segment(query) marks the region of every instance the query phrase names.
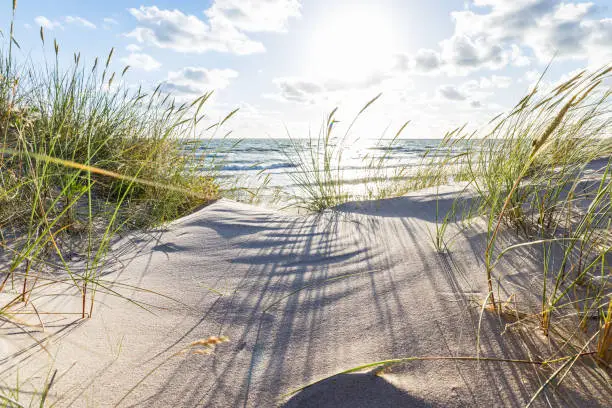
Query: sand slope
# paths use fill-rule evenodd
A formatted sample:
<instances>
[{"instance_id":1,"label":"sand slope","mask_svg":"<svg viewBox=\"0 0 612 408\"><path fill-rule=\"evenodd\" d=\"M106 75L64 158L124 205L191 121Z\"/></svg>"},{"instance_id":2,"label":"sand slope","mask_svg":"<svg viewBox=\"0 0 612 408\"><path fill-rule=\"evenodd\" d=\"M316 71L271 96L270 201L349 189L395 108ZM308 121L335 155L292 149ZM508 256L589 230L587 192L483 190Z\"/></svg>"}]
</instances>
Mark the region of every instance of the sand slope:
<instances>
[{"instance_id":1,"label":"sand slope","mask_svg":"<svg viewBox=\"0 0 612 408\"><path fill-rule=\"evenodd\" d=\"M44 332L39 328L28 329L48 350L32 344L32 339L14 328L2 327L0 373L4 386L12 387L17 367L25 389L40 385L51 368L59 370L49 398L59 406L220 407L269 407L285 404L289 407L524 406L550 371L527 365L492 362L428 361L405 363L379 376L367 372L337 376L284 400L280 396L302 385L359 364L396 357L476 355L476 336L480 312L477 300L483 300L486 286L481 258L486 242L477 221L469 232L459 232L450 255L436 254L427 231L435 223L435 198L428 191L376 202L347 204L337 211L315 216L299 217L223 200L151 234L134 234L115 245L107 279L118 282L117 291L147 305L148 311L118 297L100 294L93 318L82 322L74 315L49 315ZM549 354L547 342L536 330L502 330L507 322L486 312L481 323L480 356L536 359ZM578 363L575 373L567 377L556 393L546 392L534 406L604 406L611 386ZM505 274L502 292L526 299L525 293L538 285L536 269L532 265L538 254L523 250L499 265ZM213 335L227 335L231 342L220 345L214 355L171 356L190 342ZM79 299L68 296L36 299L38 310L79 311ZM440 213L449 208L457 188L441 191ZM169 297L121 288L126 284L135 285Z\"/></svg>"}]
</instances>

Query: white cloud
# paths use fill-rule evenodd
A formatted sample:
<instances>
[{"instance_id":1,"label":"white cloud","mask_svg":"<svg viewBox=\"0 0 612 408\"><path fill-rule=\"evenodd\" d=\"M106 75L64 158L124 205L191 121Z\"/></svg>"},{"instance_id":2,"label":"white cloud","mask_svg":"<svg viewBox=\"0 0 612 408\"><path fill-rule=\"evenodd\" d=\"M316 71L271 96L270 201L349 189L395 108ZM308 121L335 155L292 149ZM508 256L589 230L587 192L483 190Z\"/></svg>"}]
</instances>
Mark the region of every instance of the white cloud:
<instances>
[{"instance_id":1,"label":"white cloud","mask_svg":"<svg viewBox=\"0 0 612 408\"><path fill-rule=\"evenodd\" d=\"M250 38L245 32L285 31L290 18L299 17L300 3L296 0L217 0L204 12L208 20L207 22L194 15L188 15L178 10L164 10L154 6L142 6L138 9L132 8L128 10L138 21L137 27L126 35L135 38L138 42L182 52L202 53L209 51L227 52L240 55L256 53L265 51L263 44Z\"/></svg>"},{"instance_id":2,"label":"white cloud","mask_svg":"<svg viewBox=\"0 0 612 408\"><path fill-rule=\"evenodd\" d=\"M548 61L556 51L558 58L593 58L602 53L612 56L612 20L594 18L594 3L577 3L571 2L559 4L551 0L493 1L479 0L475 4L490 6L491 10L487 13L479 14L467 11L453 13L456 23L455 35L465 35L474 39L483 38L489 48L499 44L505 45L518 44L531 48L540 61Z\"/></svg>"},{"instance_id":3,"label":"white cloud","mask_svg":"<svg viewBox=\"0 0 612 408\"><path fill-rule=\"evenodd\" d=\"M96 27L97 26L88 20L78 16L65 16L64 19L65 23L78 25L91 29L95 29Z\"/></svg>"},{"instance_id":4,"label":"white cloud","mask_svg":"<svg viewBox=\"0 0 612 408\"><path fill-rule=\"evenodd\" d=\"M153 71L161 67L161 63L149 55L143 53L132 52L128 56L121 59L124 64L128 65L133 68L142 70L147 71Z\"/></svg>"},{"instance_id":5,"label":"white cloud","mask_svg":"<svg viewBox=\"0 0 612 408\"><path fill-rule=\"evenodd\" d=\"M141 49L143 48L136 44L130 44L125 47L127 51L133 52L137 52L143 50Z\"/></svg>"},{"instance_id":6,"label":"white cloud","mask_svg":"<svg viewBox=\"0 0 612 408\"><path fill-rule=\"evenodd\" d=\"M479 82L479 86L481 89L500 88L508 88L512 83L512 78L507 76L492 75L491 77L481 77Z\"/></svg>"},{"instance_id":7,"label":"white cloud","mask_svg":"<svg viewBox=\"0 0 612 408\"><path fill-rule=\"evenodd\" d=\"M347 94L358 92L367 91L380 92L381 89L389 90L407 90L412 88L413 84L411 80L404 77L398 76L393 72L376 72L359 80L353 80L333 79L319 80L310 78L292 77L283 77L274 79L273 82L277 86L279 93L264 95L269 98L283 101L287 101L303 103L315 103L323 100L353 98Z\"/></svg>"},{"instance_id":8,"label":"white cloud","mask_svg":"<svg viewBox=\"0 0 612 408\"><path fill-rule=\"evenodd\" d=\"M56 28L63 28L62 24L58 21L54 20L53 21L44 16L38 16L33 20L37 23L36 24L48 30L52 30Z\"/></svg>"},{"instance_id":9,"label":"white cloud","mask_svg":"<svg viewBox=\"0 0 612 408\"><path fill-rule=\"evenodd\" d=\"M403 53L396 53L393 57L394 60L392 70L396 71L396 73L402 73L409 72L423 74L436 74L443 65L443 61L439 52L431 49L419 49L415 54Z\"/></svg>"},{"instance_id":10,"label":"white cloud","mask_svg":"<svg viewBox=\"0 0 612 408\"><path fill-rule=\"evenodd\" d=\"M484 68L493 70L502 68L510 64L521 67L529 66L532 60L525 53L532 54L541 62L548 62L554 54L561 59L585 59L594 64L607 63L612 56L612 18L597 18L598 8L591 2L566 2L562 3L552 0L474 0L471 7L450 13L455 24L453 35L440 42L440 59L434 58L439 51L429 50L425 55L421 50L408 59L414 68L420 56L422 70L426 72L428 67L443 67L448 74L465 75L472 71ZM430 59L422 59L426 54Z\"/></svg>"},{"instance_id":11,"label":"white cloud","mask_svg":"<svg viewBox=\"0 0 612 408\"><path fill-rule=\"evenodd\" d=\"M248 54L265 51L263 44L252 40L233 26L224 22L217 22L214 26L207 24L196 16L185 14L178 10L161 10L155 6L148 7L142 6L138 9L129 9L130 13L137 19L139 26L127 35L134 38L139 42L151 44L160 48L170 49L181 52L188 52L201 53L209 51L229 52L237 54Z\"/></svg>"},{"instance_id":12,"label":"white cloud","mask_svg":"<svg viewBox=\"0 0 612 408\"><path fill-rule=\"evenodd\" d=\"M218 19L223 20L241 30L249 32L263 32L267 31L278 32L286 32L289 19L300 17L300 10L301 6L299 0L216 0L206 12L206 15L212 20Z\"/></svg>"},{"instance_id":13,"label":"white cloud","mask_svg":"<svg viewBox=\"0 0 612 408\"><path fill-rule=\"evenodd\" d=\"M463 101L467 99L467 96L458 88L452 85L443 85L438 88L438 91L441 96L447 99L455 101Z\"/></svg>"},{"instance_id":14,"label":"white cloud","mask_svg":"<svg viewBox=\"0 0 612 408\"><path fill-rule=\"evenodd\" d=\"M414 57L414 61L415 69L422 71L430 71L438 69L442 63L440 53L434 50L428 49L419 49Z\"/></svg>"},{"instance_id":15,"label":"white cloud","mask_svg":"<svg viewBox=\"0 0 612 408\"><path fill-rule=\"evenodd\" d=\"M554 18L560 20L569 20L567 21L578 20L584 18L587 14L593 5L593 3L561 3L556 10L554 14Z\"/></svg>"},{"instance_id":16,"label":"white cloud","mask_svg":"<svg viewBox=\"0 0 612 408\"><path fill-rule=\"evenodd\" d=\"M102 27L106 30L110 30L115 26L119 24L119 22L113 18L108 17L104 17L106 18L103 18L103 23Z\"/></svg>"},{"instance_id":17,"label":"white cloud","mask_svg":"<svg viewBox=\"0 0 612 408\"><path fill-rule=\"evenodd\" d=\"M170 72L163 88L165 92L170 93L177 97L196 97L210 91L223 89L228 87L232 80L238 77L238 72L231 69L208 69L200 67L186 67L178 71Z\"/></svg>"},{"instance_id":18,"label":"white cloud","mask_svg":"<svg viewBox=\"0 0 612 408\"><path fill-rule=\"evenodd\" d=\"M37 25L41 26L45 29L50 30L57 29L55 28L63 29L64 27L60 21L55 20L51 20L44 16L37 16L34 20ZM66 16L62 18L62 19L65 24L69 24L78 25L91 29L95 29L97 26L90 21L81 17L75 16Z\"/></svg>"},{"instance_id":19,"label":"white cloud","mask_svg":"<svg viewBox=\"0 0 612 408\"><path fill-rule=\"evenodd\" d=\"M530 58L523 54L523 51L520 46L516 44L511 44L511 60L513 65L519 67L523 67L530 66L531 62Z\"/></svg>"},{"instance_id":20,"label":"white cloud","mask_svg":"<svg viewBox=\"0 0 612 408\"><path fill-rule=\"evenodd\" d=\"M479 108L483 106L481 102L494 94L494 89L500 89L509 88L512 83L512 78L508 76L492 75L489 77L480 77L480 79L473 79L458 85L443 85L438 88L438 94L444 99L452 101L469 101L471 108Z\"/></svg>"},{"instance_id":21,"label":"white cloud","mask_svg":"<svg viewBox=\"0 0 612 408\"><path fill-rule=\"evenodd\" d=\"M487 39L460 34L452 37L441 42L442 54L443 60L459 73L464 73L472 69L484 67L491 69L499 69L507 64L509 56L499 44L489 44Z\"/></svg>"},{"instance_id":22,"label":"white cloud","mask_svg":"<svg viewBox=\"0 0 612 408\"><path fill-rule=\"evenodd\" d=\"M285 78L278 78L273 81L279 89L280 93L278 96L279 99L289 101L304 103L313 103L315 97L328 91L324 85L316 81L300 78L294 78L289 77Z\"/></svg>"},{"instance_id":23,"label":"white cloud","mask_svg":"<svg viewBox=\"0 0 612 408\"><path fill-rule=\"evenodd\" d=\"M532 82L534 82L540 77L541 73L535 70L529 70L531 71L527 71L524 76L524 80L525 80L531 83Z\"/></svg>"}]
</instances>

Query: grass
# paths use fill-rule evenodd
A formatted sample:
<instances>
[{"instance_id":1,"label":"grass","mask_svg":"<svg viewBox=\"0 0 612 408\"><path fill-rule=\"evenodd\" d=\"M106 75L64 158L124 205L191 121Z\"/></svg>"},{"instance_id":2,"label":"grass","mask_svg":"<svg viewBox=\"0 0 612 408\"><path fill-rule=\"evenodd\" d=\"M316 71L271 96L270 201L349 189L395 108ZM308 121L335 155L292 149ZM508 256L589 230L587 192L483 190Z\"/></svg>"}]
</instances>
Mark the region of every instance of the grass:
<instances>
[{"instance_id":1,"label":"grass","mask_svg":"<svg viewBox=\"0 0 612 408\"><path fill-rule=\"evenodd\" d=\"M85 318L94 316L97 293L106 293L139 304L121 293L147 290L105 280L102 275L111 245L127 230L153 228L186 214L220 197L220 186L215 177L215 164L205 155L197 155L197 148L206 137L213 137L236 112L232 112L220 121L211 124L205 116L205 108L211 92L189 102L178 102L159 85L151 92L126 87L121 80L130 67L125 67L119 72L111 72L114 50L86 67L79 54L74 54L72 64L62 66L60 44L54 40L50 43L41 27L40 39L45 57L44 64L16 61L20 45L13 36L13 21L8 37L0 52L0 250L0 292L4 295L0 308L0 321L27 333L33 325L45 330L43 315L57 313L53 310L39 310L35 305L39 298L54 292L76 292L81 299L78 316ZM20 406L19 384L7 394L0 394L1 406ZM53 381L53 376L38 396L42 408ZM51 58L46 56L51 45ZM13 2L13 16L17 6Z\"/></svg>"},{"instance_id":2,"label":"grass","mask_svg":"<svg viewBox=\"0 0 612 408\"><path fill-rule=\"evenodd\" d=\"M551 89L545 90L542 80L506 114L495 117L484 129L468 133L464 127L448 132L436 150L446 154L424 155L416 177L408 181L408 188L418 189L460 181L467 185L446 214L441 214L437 203L434 230L430 235L435 251L450 252L449 244L455 236L448 236L452 223L462 222L468 230L474 217L481 219L486 227L483 276L488 288L482 307L502 316L511 315L528 328L535 329L528 317L534 313L516 310L500 301L502 275L498 270L504 259L518 249L532 247L541 253L540 293L528 294L541 305L535 315L539 317L539 329L544 336L557 336L563 346L552 353L563 357L540 362L544 365L560 365L535 393L528 405L532 404L547 386L562 382L580 356L594 358L604 370L609 370L612 362L612 295L609 291L612 247L612 123L609 82L612 75L612 66L605 66L598 70L582 72ZM417 356L367 364L344 371L339 374L414 360L434 360L441 357ZM338 195L328 204L321 188L313 209L324 208L336 203ZM458 205L473 202L467 210L458 215ZM510 235L515 243L504 245ZM479 355L464 359L482 359ZM595 170L596 178L587 176Z\"/></svg>"},{"instance_id":3,"label":"grass","mask_svg":"<svg viewBox=\"0 0 612 408\"><path fill-rule=\"evenodd\" d=\"M160 86L150 92L127 88L121 81L129 66L116 73L110 70L114 51L86 66L75 53L72 64L64 67L60 62L60 44L53 40L51 57L42 65L31 62L18 63L15 56L19 46L14 37L11 23L10 35L0 55L0 246L4 255L0 291L20 292L0 307L0 318L14 323L22 308L32 306L37 292L56 286L77 288L82 300L81 317L93 316L96 293L100 291L121 296L100 277L110 246L121 232L133 229L149 228L168 222L218 198L220 194L219 185L215 180L214 165L195 152L198 143L205 137L212 137L236 111L216 123L205 125L205 106L211 94L206 94L190 102L179 103ZM41 27L40 38L45 55L50 44ZM71 259L76 256L82 260L83 267L75 268Z\"/></svg>"},{"instance_id":4,"label":"grass","mask_svg":"<svg viewBox=\"0 0 612 408\"><path fill-rule=\"evenodd\" d=\"M565 341L587 334L579 348L589 350L605 368L611 364L610 295L608 287L610 280L610 253L612 249L612 185L611 180L612 160L610 101L611 91L605 84L610 77L611 67L607 66L593 72L584 71L543 94L539 94L540 83L507 114L490 123L490 130L480 140L477 133L464 134L462 129L455 131L452 139L444 138L442 146L450 151L450 144L460 142L469 147L466 153L455 157L448 155L443 160L458 169L453 180L466 181L478 203L477 213L486 221L485 277L489 291L487 298L491 309L501 313L500 288L501 277L496 274L498 266L507 255L520 248L531 247L539 248L542 255L541 292L532 294L540 303L540 330L547 337L554 328L555 333L565 333ZM434 184L450 181L442 172L430 167L423 178ZM442 247L448 213L440 226L436 223L437 234L434 240L437 249ZM503 248L499 235L514 231L518 243ZM589 166L593 166L598 158L600 163L596 179L585 179ZM569 370L573 362L568 361L563 368ZM599 321L596 325L591 324L593 316Z\"/></svg>"},{"instance_id":5,"label":"grass","mask_svg":"<svg viewBox=\"0 0 612 408\"><path fill-rule=\"evenodd\" d=\"M310 211L319 212L353 200L366 198L373 199L383 198L395 194L399 194L401 188L399 184L385 182L390 178L394 180L403 179L404 167L399 166L391 176L386 172L385 166L395 143L410 122L404 123L390 140L383 142L385 134L379 139L378 148L385 152L380 156L366 155L363 159L364 164L362 170L365 177L358 183L364 186L365 191L360 195L351 189L346 180L344 166L344 154L350 145L358 142L351 133L356 123L363 115L382 95L379 94L364 105L352 120L343 133L338 134L337 108L330 113L321 127L317 137L310 137L304 142L292 138L288 132L287 136L291 142L291 148L284 151L288 161L298 170L286 173L297 188L295 192L287 191L289 206L295 206Z\"/></svg>"}]
</instances>

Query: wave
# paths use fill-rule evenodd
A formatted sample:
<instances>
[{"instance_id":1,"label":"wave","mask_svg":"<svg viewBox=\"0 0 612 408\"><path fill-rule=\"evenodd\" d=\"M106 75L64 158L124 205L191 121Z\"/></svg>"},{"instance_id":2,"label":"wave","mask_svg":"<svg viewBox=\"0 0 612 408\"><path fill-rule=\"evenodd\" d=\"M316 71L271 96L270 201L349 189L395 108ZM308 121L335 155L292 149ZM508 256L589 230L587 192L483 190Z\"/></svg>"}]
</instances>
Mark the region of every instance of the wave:
<instances>
[{"instance_id":1,"label":"wave","mask_svg":"<svg viewBox=\"0 0 612 408\"><path fill-rule=\"evenodd\" d=\"M265 170L269 170L287 168L296 168L297 166L292 163L274 163L276 164L260 165L226 165L220 168L221 171L244 171Z\"/></svg>"}]
</instances>

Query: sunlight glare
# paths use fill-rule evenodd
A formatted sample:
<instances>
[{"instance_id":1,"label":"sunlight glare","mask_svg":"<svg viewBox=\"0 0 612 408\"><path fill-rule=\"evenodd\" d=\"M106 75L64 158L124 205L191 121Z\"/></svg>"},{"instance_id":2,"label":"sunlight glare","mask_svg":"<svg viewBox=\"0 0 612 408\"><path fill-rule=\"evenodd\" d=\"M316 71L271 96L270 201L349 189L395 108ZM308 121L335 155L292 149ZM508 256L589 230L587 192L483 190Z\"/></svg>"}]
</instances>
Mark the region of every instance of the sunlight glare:
<instances>
[{"instance_id":1,"label":"sunlight glare","mask_svg":"<svg viewBox=\"0 0 612 408\"><path fill-rule=\"evenodd\" d=\"M394 40L391 17L375 7L364 7L356 6L354 10L333 13L321 21L315 31L311 41L310 73L314 76L352 81L367 80L367 76L384 68L392 56Z\"/></svg>"}]
</instances>

